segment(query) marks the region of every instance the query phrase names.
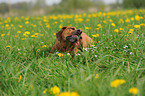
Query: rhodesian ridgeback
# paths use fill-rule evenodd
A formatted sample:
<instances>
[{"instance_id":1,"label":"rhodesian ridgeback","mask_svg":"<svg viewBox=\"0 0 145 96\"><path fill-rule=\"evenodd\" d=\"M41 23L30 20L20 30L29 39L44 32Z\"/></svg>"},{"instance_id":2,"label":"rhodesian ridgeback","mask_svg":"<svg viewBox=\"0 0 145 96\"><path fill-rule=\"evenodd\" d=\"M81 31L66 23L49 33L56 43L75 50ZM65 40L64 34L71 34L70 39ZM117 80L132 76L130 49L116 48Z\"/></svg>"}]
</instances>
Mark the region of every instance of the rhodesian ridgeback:
<instances>
[{"instance_id":1,"label":"rhodesian ridgeback","mask_svg":"<svg viewBox=\"0 0 145 96\"><path fill-rule=\"evenodd\" d=\"M93 43L93 40L83 32L79 29L77 29L74 27L69 27L63 26L65 27L62 27L60 31L56 33L56 36L55 43L52 48L50 52L51 53L55 51L53 50L56 50L60 52L68 52L70 53L72 57L70 58L72 59L76 53L80 50L82 51L82 48L86 48L87 46Z\"/></svg>"}]
</instances>

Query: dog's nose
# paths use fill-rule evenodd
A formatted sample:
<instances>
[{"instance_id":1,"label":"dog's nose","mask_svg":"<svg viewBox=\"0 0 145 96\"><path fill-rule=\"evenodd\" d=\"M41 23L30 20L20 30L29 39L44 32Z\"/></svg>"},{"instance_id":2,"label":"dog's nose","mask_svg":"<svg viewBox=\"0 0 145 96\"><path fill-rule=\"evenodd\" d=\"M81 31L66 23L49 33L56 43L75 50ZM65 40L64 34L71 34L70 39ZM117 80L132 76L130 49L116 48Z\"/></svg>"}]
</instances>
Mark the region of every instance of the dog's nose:
<instances>
[{"instance_id":1,"label":"dog's nose","mask_svg":"<svg viewBox=\"0 0 145 96\"><path fill-rule=\"evenodd\" d=\"M82 32L79 28L77 31L78 34L81 34Z\"/></svg>"}]
</instances>

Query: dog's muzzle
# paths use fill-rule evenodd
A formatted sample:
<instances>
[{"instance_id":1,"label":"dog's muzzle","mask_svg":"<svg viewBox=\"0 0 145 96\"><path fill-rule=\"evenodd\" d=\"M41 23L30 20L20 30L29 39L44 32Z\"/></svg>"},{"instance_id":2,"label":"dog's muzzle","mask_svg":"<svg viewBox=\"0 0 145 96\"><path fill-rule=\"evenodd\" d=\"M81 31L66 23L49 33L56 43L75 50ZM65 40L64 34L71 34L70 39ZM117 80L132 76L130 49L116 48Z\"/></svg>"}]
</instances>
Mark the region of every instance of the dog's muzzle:
<instances>
[{"instance_id":1,"label":"dog's muzzle","mask_svg":"<svg viewBox=\"0 0 145 96\"><path fill-rule=\"evenodd\" d=\"M79 38L82 33L82 32L79 28L78 31L77 29L75 33L71 35L66 37L66 41L67 40L72 43L74 43L79 40Z\"/></svg>"}]
</instances>

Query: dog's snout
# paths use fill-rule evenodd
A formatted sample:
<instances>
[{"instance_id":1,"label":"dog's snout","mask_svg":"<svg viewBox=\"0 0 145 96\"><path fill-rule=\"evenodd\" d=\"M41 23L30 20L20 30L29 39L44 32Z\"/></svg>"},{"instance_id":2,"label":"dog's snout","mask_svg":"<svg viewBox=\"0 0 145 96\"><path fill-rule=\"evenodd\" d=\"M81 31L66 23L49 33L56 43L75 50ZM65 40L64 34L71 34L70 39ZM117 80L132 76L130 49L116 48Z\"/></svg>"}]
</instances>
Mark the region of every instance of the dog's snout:
<instances>
[{"instance_id":1,"label":"dog's snout","mask_svg":"<svg viewBox=\"0 0 145 96\"><path fill-rule=\"evenodd\" d=\"M82 32L79 28L77 31L78 34L81 34Z\"/></svg>"},{"instance_id":2,"label":"dog's snout","mask_svg":"<svg viewBox=\"0 0 145 96\"><path fill-rule=\"evenodd\" d=\"M77 31L80 31L80 29L77 29Z\"/></svg>"}]
</instances>

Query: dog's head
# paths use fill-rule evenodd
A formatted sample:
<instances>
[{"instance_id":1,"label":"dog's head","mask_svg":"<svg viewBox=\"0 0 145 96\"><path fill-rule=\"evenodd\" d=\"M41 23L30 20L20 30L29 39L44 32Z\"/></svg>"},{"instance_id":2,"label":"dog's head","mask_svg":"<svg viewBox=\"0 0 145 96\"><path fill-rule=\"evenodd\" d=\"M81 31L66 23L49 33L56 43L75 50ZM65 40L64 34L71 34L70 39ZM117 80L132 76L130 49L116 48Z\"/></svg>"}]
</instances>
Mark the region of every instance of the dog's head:
<instances>
[{"instance_id":1,"label":"dog's head","mask_svg":"<svg viewBox=\"0 0 145 96\"><path fill-rule=\"evenodd\" d=\"M73 43L77 42L79 40L80 36L82 33L83 32L79 29L74 28L76 27L69 27L63 26L65 27L62 27L60 31L56 33L56 36L59 41L63 40L61 41L67 41Z\"/></svg>"}]
</instances>

